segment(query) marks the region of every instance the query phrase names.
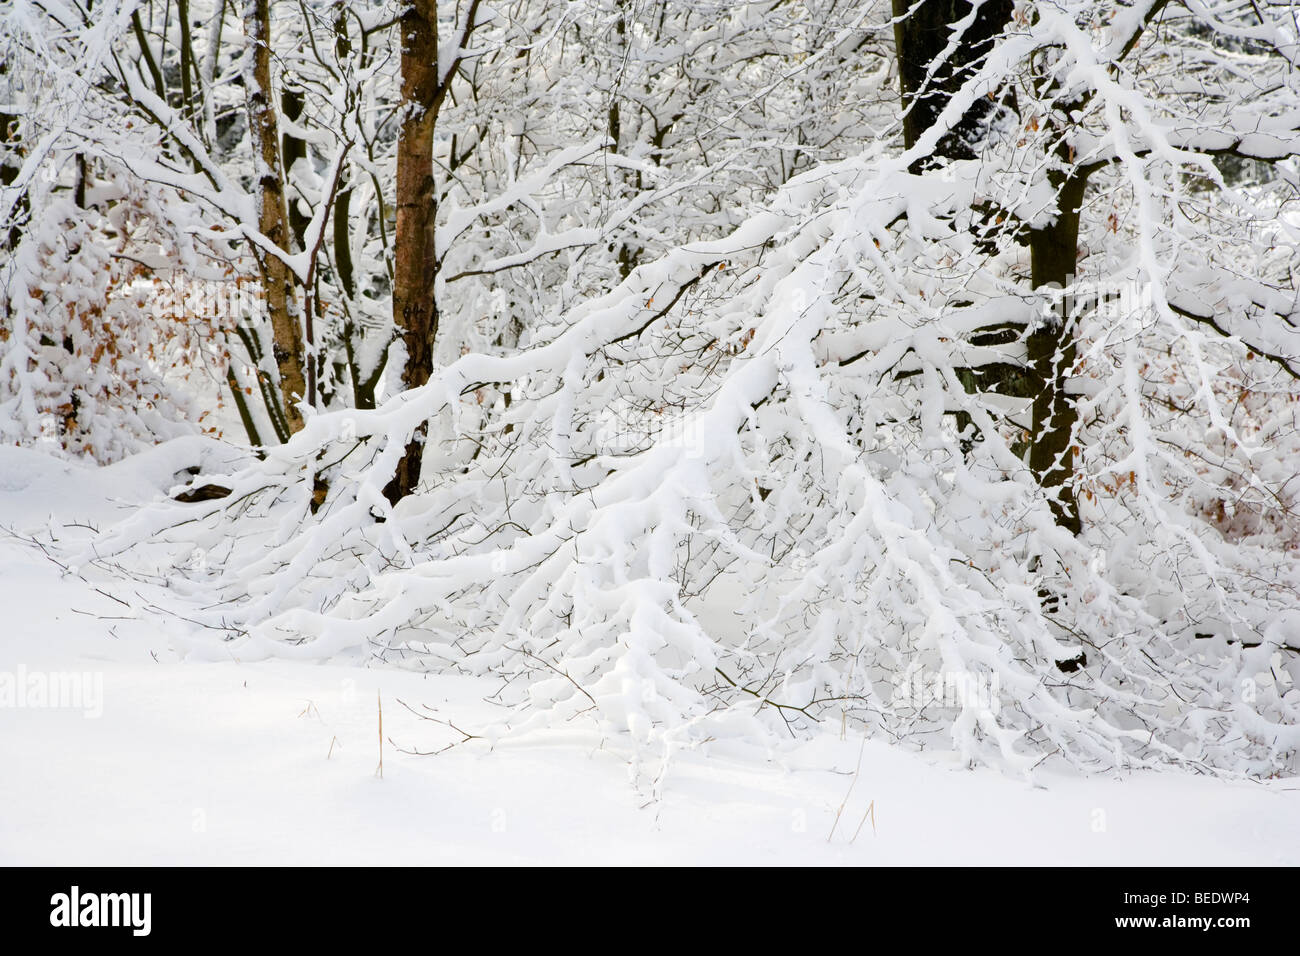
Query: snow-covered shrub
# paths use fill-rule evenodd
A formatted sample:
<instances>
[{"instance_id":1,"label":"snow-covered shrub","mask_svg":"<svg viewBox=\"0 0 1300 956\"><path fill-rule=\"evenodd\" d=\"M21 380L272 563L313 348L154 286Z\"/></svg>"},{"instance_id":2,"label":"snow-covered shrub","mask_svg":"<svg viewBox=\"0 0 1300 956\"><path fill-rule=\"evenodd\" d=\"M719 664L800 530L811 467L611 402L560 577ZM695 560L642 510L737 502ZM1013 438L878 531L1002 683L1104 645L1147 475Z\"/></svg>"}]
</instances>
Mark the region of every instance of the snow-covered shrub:
<instances>
[{"instance_id":1,"label":"snow-covered shrub","mask_svg":"<svg viewBox=\"0 0 1300 956\"><path fill-rule=\"evenodd\" d=\"M196 283L170 266L195 248L179 249L159 224L170 225L156 195L128 176L107 171L87 188L84 208L75 202L72 189L56 180L35 179L26 191L29 212L18 247L0 261L0 310L6 317L0 332L0 435L7 444L41 444L105 464L159 440L197 432L205 401L210 401L225 381L224 328L232 320L215 295L196 295Z\"/></svg>"},{"instance_id":2,"label":"snow-covered shrub","mask_svg":"<svg viewBox=\"0 0 1300 956\"><path fill-rule=\"evenodd\" d=\"M1186 461L1156 438L1173 427L1184 436L1210 423L1213 396L1196 394L1197 373L1144 380L1140 358L1184 347L1191 330L1148 307L1084 329L1090 369L1109 361L1086 402L1080 488L1115 487L1086 497L1086 532L1077 539L1058 526L1041 490L1011 448L1020 430L963 387L953 369L976 358L965 338L990 316L1037 307L987 276L919 280L928 260L970 251L970 234L941 222L969 205L974 178L954 178L942 194L896 159L854 160L801 176L764 212L724 240L688 246L636 271L615 290L566 313L543 344L508 358L468 355L376 412L317 416L295 441L227 480L238 504L151 508L94 544L105 557L144 539L172 540L187 554L196 530L216 567L187 584L210 610L198 618L238 642L240 656L360 654L411 667L451 667L504 676L501 694L545 722L585 719L607 732L627 732L656 751L716 737L830 719L894 738L955 748L969 759L1025 770L1053 753L1085 768L1177 763L1266 775L1295 769L1295 659L1275 660L1296 626L1300 562L1273 534L1241 541L1202 517L1196 498L1157 479ZM424 491L391 510L380 493L409 434L423 418L432 421ZM910 692L936 675L960 676L997 693L940 698ZM1152 407L1190 388L1193 399L1176 423L1161 422ZM944 412L966 410L982 437L966 448ZM514 401L470 433L490 395L509 387ZM925 236L887 228L904 213L929 223ZM205 630L193 652L226 654ZM330 493L314 515L312 493L323 479ZM1278 476L1265 470L1252 479L1267 490Z\"/></svg>"}]
</instances>

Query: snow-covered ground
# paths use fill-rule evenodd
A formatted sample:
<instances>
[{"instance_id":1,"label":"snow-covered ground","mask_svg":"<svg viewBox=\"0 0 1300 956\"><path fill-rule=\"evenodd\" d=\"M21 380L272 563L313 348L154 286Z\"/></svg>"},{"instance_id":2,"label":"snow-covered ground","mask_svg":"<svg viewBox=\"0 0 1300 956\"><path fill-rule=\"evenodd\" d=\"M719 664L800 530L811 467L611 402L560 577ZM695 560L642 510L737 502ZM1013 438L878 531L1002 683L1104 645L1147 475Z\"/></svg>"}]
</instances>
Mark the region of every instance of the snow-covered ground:
<instances>
[{"instance_id":1,"label":"snow-covered ground","mask_svg":"<svg viewBox=\"0 0 1300 956\"><path fill-rule=\"evenodd\" d=\"M630 754L624 742L578 730L539 732L489 748L475 740L437 755L421 755L459 739L452 730L414 715L408 706L471 731L496 715L489 681L376 668L267 661L201 663L182 659L164 619L137 616L77 575L66 574L20 538L0 535L0 677L42 679L53 674L80 675L78 706L40 707L21 691L0 709L0 864L309 863L894 864L1300 864L1300 781L1230 782L1171 772L1088 779L1043 771L1033 785L986 771L961 770L941 753L915 754L878 740L840 739L839 728L774 753L690 752L676 755L657 801L629 778ZM80 518L103 523L156 488L169 463L166 452L100 471L62 463L32 451L0 448L0 526L24 530ZM383 711L383 777L378 777L378 700Z\"/></svg>"}]
</instances>

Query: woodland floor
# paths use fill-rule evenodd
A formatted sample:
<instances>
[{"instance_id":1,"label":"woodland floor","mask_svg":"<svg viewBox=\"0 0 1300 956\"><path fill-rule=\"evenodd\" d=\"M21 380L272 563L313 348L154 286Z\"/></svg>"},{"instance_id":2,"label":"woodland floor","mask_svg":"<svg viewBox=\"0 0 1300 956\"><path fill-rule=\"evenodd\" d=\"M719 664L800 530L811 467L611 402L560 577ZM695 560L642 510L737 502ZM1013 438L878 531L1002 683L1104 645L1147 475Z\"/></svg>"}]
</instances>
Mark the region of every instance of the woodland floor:
<instances>
[{"instance_id":1,"label":"woodland floor","mask_svg":"<svg viewBox=\"0 0 1300 956\"><path fill-rule=\"evenodd\" d=\"M0 707L0 864L757 864L1154 864L1300 864L1300 782L1226 782L1174 771L1085 778L1048 770L1032 785L988 771L965 771L939 750L916 754L880 740L841 739L838 728L773 753L699 750L676 755L656 801L645 786L654 761L645 763L640 787L631 782L628 745L582 730L537 732L491 749L476 740L431 757L401 751L433 751L457 739L454 731L414 716L401 702L471 729L499 712L483 699L496 685L478 679L338 664L183 661L162 619L133 616L14 537L0 536L0 673L69 672L102 675L102 716L71 708ZM15 448L0 454L0 526L29 529L94 511L104 521L148 486L120 470L98 473ZM378 778L377 695L383 701L384 777Z\"/></svg>"}]
</instances>

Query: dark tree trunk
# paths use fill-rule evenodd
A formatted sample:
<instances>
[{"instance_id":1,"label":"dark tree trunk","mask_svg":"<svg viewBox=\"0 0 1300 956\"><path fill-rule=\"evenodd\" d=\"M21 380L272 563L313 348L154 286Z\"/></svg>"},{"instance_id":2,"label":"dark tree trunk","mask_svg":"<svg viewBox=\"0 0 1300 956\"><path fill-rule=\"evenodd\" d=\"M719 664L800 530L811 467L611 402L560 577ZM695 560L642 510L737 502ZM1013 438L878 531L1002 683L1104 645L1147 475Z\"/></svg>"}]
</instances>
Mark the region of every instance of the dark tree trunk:
<instances>
[{"instance_id":1,"label":"dark tree trunk","mask_svg":"<svg viewBox=\"0 0 1300 956\"><path fill-rule=\"evenodd\" d=\"M1066 383L1075 361L1074 317L1065 300L1045 321L1041 321L1029 334L1027 343L1033 398L1029 465L1043 489L1056 492L1051 503L1057 523L1077 536L1083 528L1072 487L1074 450L1070 442L1078 414L1074 402L1067 396ZM1054 169L1047 175L1057 194L1058 215L1050 225L1030 231L1032 282L1034 289L1067 289L1073 280L1077 258L1080 212L1086 187L1086 177L1077 171L1070 174Z\"/></svg>"},{"instance_id":2,"label":"dark tree trunk","mask_svg":"<svg viewBox=\"0 0 1300 956\"><path fill-rule=\"evenodd\" d=\"M291 189L291 193L288 197L287 210L293 244L291 252L298 253L304 251L306 231L310 218L302 212L297 201L297 189ZM286 131L282 137L282 146L283 164L286 182L290 182L293 168L296 162L307 157L307 145L305 141ZM286 87L281 93L281 106L284 117L289 121L296 122L302 114L304 106L304 93L299 89Z\"/></svg>"},{"instance_id":3,"label":"dark tree trunk","mask_svg":"<svg viewBox=\"0 0 1300 956\"><path fill-rule=\"evenodd\" d=\"M1036 326L1025 336L1028 355L1027 368L1007 363L957 370L967 391L989 391L1032 399L1032 422L1026 460L1042 487L1053 494L1052 507L1058 524L1077 535L1082 527L1071 484L1074 452L1069 444L1078 413L1067 395L1066 381L1075 360L1071 315L1059 313ZM909 0L892 0L904 117L903 124L905 144L910 149L935 123L947 104L990 50L1012 16L1013 0L992 0L983 4L946 63L934 66L952 39L952 26L968 16L972 8L968 0L923 0L909 16ZM1048 177L1057 194L1059 214L1051 224L1025 233L1031 252L1033 288L1065 288L1072 282L1077 257L1079 214L1087 179L1082 173L1053 170ZM940 161L976 159L981 138L995 103L980 96L930 153L911 164L915 174ZM974 332L972 342L984 345L1009 343L1025 335L1021 328L1006 323ZM997 211L980 209L976 228L988 227ZM1061 167L1069 171L1074 165L1061 146ZM959 412L957 422L962 431L970 424L968 415Z\"/></svg>"},{"instance_id":4,"label":"dark tree trunk","mask_svg":"<svg viewBox=\"0 0 1300 956\"><path fill-rule=\"evenodd\" d=\"M905 144L910 149L924 133L932 127L951 98L968 78L969 71L983 60L1010 19L1014 5L1013 0L989 0L981 5L975 20L963 35L956 49L927 81L927 75L952 39L952 27L969 15L972 7L968 0L925 0L908 16L911 5L907 0L892 0L901 91L905 113L903 121ZM954 127L942 137L932 156L950 159L970 159L976 156L975 147L993 104L985 98L978 98ZM923 159L914 164L913 171L923 169L927 162Z\"/></svg>"},{"instance_id":5,"label":"dark tree trunk","mask_svg":"<svg viewBox=\"0 0 1300 956\"><path fill-rule=\"evenodd\" d=\"M23 151L19 131L19 115L6 113L0 107L0 186L9 187L16 181L22 165ZM25 190L18 202L14 204L10 228L0 234L0 249L15 250L22 237L21 222L25 219L28 211L28 198ZM8 80L8 62L0 57L0 102L17 102L18 96L11 96Z\"/></svg>"}]
</instances>

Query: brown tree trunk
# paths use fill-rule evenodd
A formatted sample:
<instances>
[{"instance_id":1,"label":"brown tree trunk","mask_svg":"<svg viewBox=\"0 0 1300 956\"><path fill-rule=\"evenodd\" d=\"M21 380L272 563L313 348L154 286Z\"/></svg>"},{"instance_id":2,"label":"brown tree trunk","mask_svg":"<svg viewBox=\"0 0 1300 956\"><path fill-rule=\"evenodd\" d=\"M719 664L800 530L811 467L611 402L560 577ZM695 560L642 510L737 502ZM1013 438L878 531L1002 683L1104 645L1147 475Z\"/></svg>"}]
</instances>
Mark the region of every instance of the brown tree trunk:
<instances>
[{"instance_id":1,"label":"brown tree trunk","mask_svg":"<svg viewBox=\"0 0 1300 956\"><path fill-rule=\"evenodd\" d=\"M291 240L286 205L280 135L271 86L271 68L269 0L249 0L244 15L247 42L253 47L245 71L248 119L254 162L259 231L281 249L289 253ZM303 418L296 403L306 395L302 338L292 272L278 256L256 248L273 338L273 351L279 378L280 409L268 408L281 441L303 427Z\"/></svg>"},{"instance_id":2,"label":"brown tree trunk","mask_svg":"<svg viewBox=\"0 0 1300 956\"><path fill-rule=\"evenodd\" d=\"M400 24L402 43L401 59L403 118L399 134L396 192L397 217L394 250L393 314L395 323L402 331L407 354L402 379L407 390L426 384L432 373L439 314L435 293L438 264L435 244L436 198L433 174L433 136L444 91L438 73L438 36L436 0L416 0L407 7ZM418 486L427 424L414 433L395 474L384 493L394 505Z\"/></svg>"}]
</instances>

